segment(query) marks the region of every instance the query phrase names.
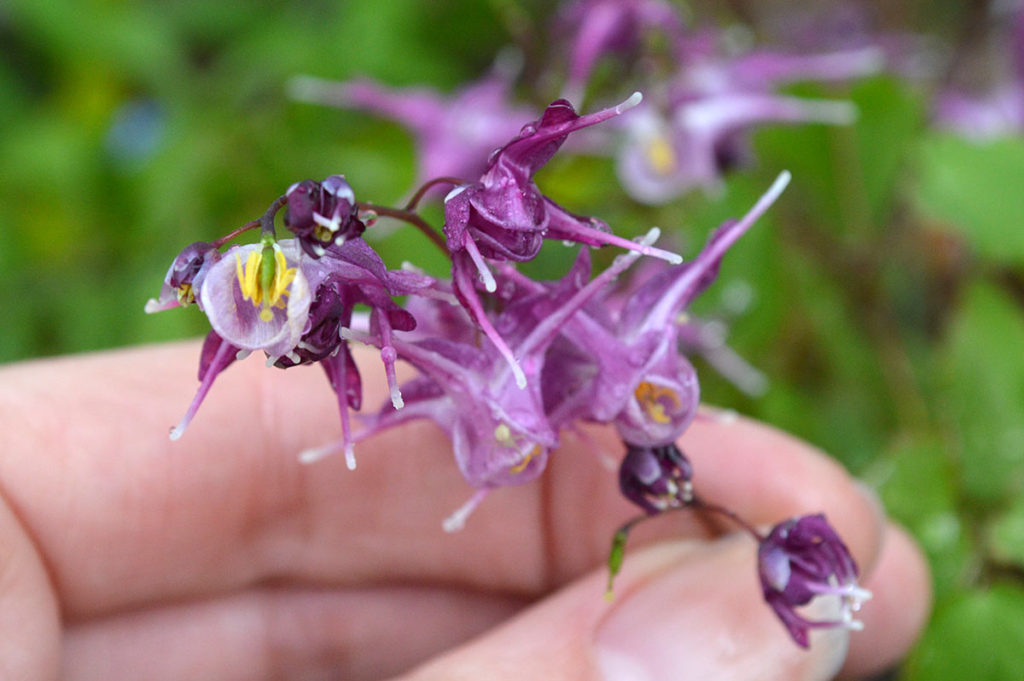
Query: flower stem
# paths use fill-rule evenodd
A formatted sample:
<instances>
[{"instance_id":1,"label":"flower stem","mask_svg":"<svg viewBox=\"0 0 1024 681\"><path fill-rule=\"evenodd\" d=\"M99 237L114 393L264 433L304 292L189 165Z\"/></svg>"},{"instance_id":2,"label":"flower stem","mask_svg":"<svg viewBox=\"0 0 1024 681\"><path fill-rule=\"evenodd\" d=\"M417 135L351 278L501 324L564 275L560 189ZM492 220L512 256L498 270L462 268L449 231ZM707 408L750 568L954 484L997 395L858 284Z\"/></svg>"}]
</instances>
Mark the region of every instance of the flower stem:
<instances>
[{"instance_id":1,"label":"flower stem","mask_svg":"<svg viewBox=\"0 0 1024 681\"><path fill-rule=\"evenodd\" d=\"M439 248L447 255L448 251L444 238L422 218L416 213L411 210L392 208L358 201L357 205L360 210L371 211L384 216L401 220L415 226L423 233Z\"/></svg>"},{"instance_id":2,"label":"flower stem","mask_svg":"<svg viewBox=\"0 0 1024 681\"><path fill-rule=\"evenodd\" d=\"M430 188L439 184L463 185L470 183L459 178L445 176L432 179L423 184L410 199L405 207L406 212L414 210L422 198Z\"/></svg>"}]
</instances>

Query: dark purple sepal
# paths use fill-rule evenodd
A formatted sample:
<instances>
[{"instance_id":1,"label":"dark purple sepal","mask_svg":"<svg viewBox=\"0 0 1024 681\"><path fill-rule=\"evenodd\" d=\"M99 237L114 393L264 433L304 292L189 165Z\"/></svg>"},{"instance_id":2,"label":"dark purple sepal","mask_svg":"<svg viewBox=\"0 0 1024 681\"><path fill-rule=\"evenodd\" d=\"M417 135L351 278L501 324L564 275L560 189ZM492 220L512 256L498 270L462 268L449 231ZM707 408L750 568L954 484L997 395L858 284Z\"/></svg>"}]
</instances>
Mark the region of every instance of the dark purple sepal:
<instances>
[{"instance_id":1,"label":"dark purple sepal","mask_svg":"<svg viewBox=\"0 0 1024 681\"><path fill-rule=\"evenodd\" d=\"M847 547L821 513L792 518L776 525L761 542L758 551L758 570L764 598L786 627L794 641L802 647L808 647L808 633L811 628L843 627L856 630L862 626L852 615L871 594L857 585L858 568ZM840 620L809 620L797 613L795 608L806 605L819 596L837 596L840 600Z\"/></svg>"},{"instance_id":2,"label":"dark purple sepal","mask_svg":"<svg viewBox=\"0 0 1024 681\"><path fill-rule=\"evenodd\" d=\"M626 498L639 506L650 515L655 515L669 509L683 506L691 502L693 498L691 479L693 475L692 466L680 449L674 443L651 447L627 444L627 452L620 466L619 473L620 490Z\"/></svg>"},{"instance_id":3,"label":"dark purple sepal","mask_svg":"<svg viewBox=\"0 0 1024 681\"><path fill-rule=\"evenodd\" d=\"M304 252L314 258L321 258L330 245L339 245L352 238L360 236L365 230L366 226L359 218L353 191L342 175L333 175L320 182L306 180L293 185L286 191L286 210L284 216L284 224L297 238Z\"/></svg>"}]
</instances>

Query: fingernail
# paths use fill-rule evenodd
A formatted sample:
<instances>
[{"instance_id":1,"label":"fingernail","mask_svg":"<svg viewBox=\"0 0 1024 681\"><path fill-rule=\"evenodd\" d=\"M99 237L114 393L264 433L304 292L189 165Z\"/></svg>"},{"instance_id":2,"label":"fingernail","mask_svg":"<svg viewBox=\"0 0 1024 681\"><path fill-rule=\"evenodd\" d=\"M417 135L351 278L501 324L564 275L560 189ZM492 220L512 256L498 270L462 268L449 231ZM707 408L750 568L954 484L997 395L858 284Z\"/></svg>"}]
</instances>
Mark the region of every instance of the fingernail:
<instances>
[{"instance_id":1,"label":"fingernail","mask_svg":"<svg viewBox=\"0 0 1024 681\"><path fill-rule=\"evenodd\" d=\"M756 576L756 544L745 536L735 535L702 545L698 550L680 551L678 562L633 586L616 601L596 631L594 648L597 667L607 681L661 681L665 679L708 679L819 680L830 679L838 672L846 655L848 632L839 630L813 633L810 651L797 647L763 601Z\"/></svg>"}]
</instances>

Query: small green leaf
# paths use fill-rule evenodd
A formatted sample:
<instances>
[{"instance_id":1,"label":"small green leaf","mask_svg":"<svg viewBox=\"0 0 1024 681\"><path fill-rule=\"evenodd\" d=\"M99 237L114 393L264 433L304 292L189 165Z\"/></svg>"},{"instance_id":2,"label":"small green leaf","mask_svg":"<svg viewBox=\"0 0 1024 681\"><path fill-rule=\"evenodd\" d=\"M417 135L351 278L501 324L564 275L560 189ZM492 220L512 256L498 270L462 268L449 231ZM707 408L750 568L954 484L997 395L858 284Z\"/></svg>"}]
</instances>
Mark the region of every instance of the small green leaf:
<instances>
[{"instance_id":1,"label":"small green leaf","mask_svg":"<svg viewBox=\"0 0 1024 681\"><path fill-rule=\"evenodd\" d=\"M916 196L920 210L931 217L944 221L950 229L962 235L980 255L1002 262L1024 263L1024 230L1020 229L1020 218L1024 213L1024 193L1021 189L1020 178L1024 177L1024 139L1012 138L991 141L983 144L973 143L957 137L933 135L923 142L921 152L921 177Z\"/></svg>"}]
</instances>

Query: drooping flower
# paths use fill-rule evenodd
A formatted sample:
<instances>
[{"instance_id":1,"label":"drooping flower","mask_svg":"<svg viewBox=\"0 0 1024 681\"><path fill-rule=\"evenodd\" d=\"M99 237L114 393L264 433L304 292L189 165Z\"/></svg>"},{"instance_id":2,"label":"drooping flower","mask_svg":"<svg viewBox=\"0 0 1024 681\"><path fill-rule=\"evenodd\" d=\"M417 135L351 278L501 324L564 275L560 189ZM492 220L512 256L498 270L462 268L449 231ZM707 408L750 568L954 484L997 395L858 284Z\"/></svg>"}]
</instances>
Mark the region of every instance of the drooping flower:
<instances>
[{"instance_id":1,"label":"drooping flower","mask_svg":"<svg viewBox=\"0 0 1024 681\"><path fill-rule=\"evenodd\" d=\"M693 366L680 353L677 320L693 299L715 280L723 255L778 197L789 181L789 173L785 171L742 219L721 225L693 261L665 269L640 284L630 295L615 300L616 306L591 306L574 315L562 328L562 342L553 344L542 380L545 407L552 422L560 426L578 420L614 423L625 442L638 447L657 447L673 443L694 419L699 401L699 386ZM543 286L506 269L501 271L524 290L542 293Z\"/></svg>"},{"instance_id":2,"label":"drooping flower","mask_svg":"<svg viewBox=\"0 0 1024 681\"><path fill-rule=\"evenodd\" d=\"M284 218L285 225L297 238L304 251L312 257L317 258L322 257L330 245L340 245L348 239L360 236L365 230L366 226L359 218L353 190L342 175L333 175L320 182L307 180L292 185L286 192L286 210Z\"/></svg>"},{"instance_id":3,"label":"drooping flower","mask_svg":"<svg viewBox=\"0 0 1024 681\"><path fill-rule=\"evenodd\" d=\"M628 444L626 454L619 468L619 483L622 494L649 514L654 515L671 508L678 508L691 502L693 498L692 481L693 471L690 462L673 442L662 446L639 446Z\"/></svg>"},{"instance_id":4,"label":"drooping flower","mask_svg":"<svg viewBox=\"0 0 1024 681\"><path fill-rule=\"evenodd\" d=\"M872 594L857 585L858 569L848 549L822 514L794 517L777 525L761 541L758 551L758 571L764 597L766 601L786 627L795 642L802 647L807 648L809 629L840 627L859 630L864 625L853 618L853 614ZM837 619L809 620L798 613L795 608L809 604L815 598L833 597L838 600L839 614Z\"/></svg>"},{"instance_id":5,"label":"drooping flower","mask_svg":"<svg viewBox=\"0 0 1024 681\"><path fill-rule=\"evenodd\" d=\"M205 242L195 242L185 247L172 263L166 275L158 298L147 301L145 308L146 313L153 313L179 306L185 306L197 302L196 293L211 266L220 259L221 254L215 245Z\"/></svg>"},{"instance_id":6,"label":"drooping flower","mask_svg":"<svg viewBox=\"0 0 1024 681\"><path fill-rule=\"evenodd\" d=\"M423 374L402 387L406 405L399 411L386 405L356 438L361 439L405 421L424 417L435 422L450 436L457 465L469 484L478 491L444 523L448 531L458 530L476 507L493 488L529 482L543 471L550 451L558 444L558 434L544 410L540 378L550 345L573 316L640 255L635 251L618 257L608 269L581 287L576 280L580 271L575 268L569 272L565 296L525 298L506 308L493 324L504 330L528 380L525 388L520 387L513 370L493 346L457 341L418 329L421 340L394 339L393 344L399 357L415 366ZM460 322L459 315L423 315L423 320L443 320L445 333ZM305 453L303 459L309 462L335 449L335 445ZM354 336L371 344L380 345L380 337L373 333ZM461 315L461 323L469 333L474 325L468 315ZM419 305L449 306L449 302L420 300ZM647 238L648 242L657 237L656 229Z\"/></svg>"},{"instance_id":7,"label":"drooping flower","mask_svg":"<svg viewBox=\"0 0 1024 681\"><path fill-rule=\"evenodd\" d=\"M518 385L525 385L525 378L511 350L487 319L476 291L476 274L488 291L495 291L495 279L485 259L521 261L532 259L538 252L544 239L557 239L594 246L613 245L676 262L681 260L678 255L612 235L604 222L570 213L543 195L533 181L533 176L558 150L570 133L615 117L642 101L639 92L618 106L583 116L578 115L568 101L558 100L551 104L539 120L523 127L519 136L492 154L486 171L476 183L458 186L446 196L444 232L452 260L452 277L455 293L486 335L513 369Z\"/></svg>"},{"instance_id":8,"label":"drooping flower","mask_svg":"<svg viewBox=\"0 0 1024 681\"><path fill-rule=\"evenodd\" d=\"M536 113L531 109L511 104L509 100L513 71L507 60L499 60L494 70L480 81L468 85L448 97L427 88L394 89L369 81L334 82L308 77L297 78L292 85L292 95L299 99L368 111L393 120L408 128L415 137L419 170L417 174L419 184L438 177L474 178L481 173L491 152L517 133L524 120L530 120Z\"/></svg>"}]
</instances>

